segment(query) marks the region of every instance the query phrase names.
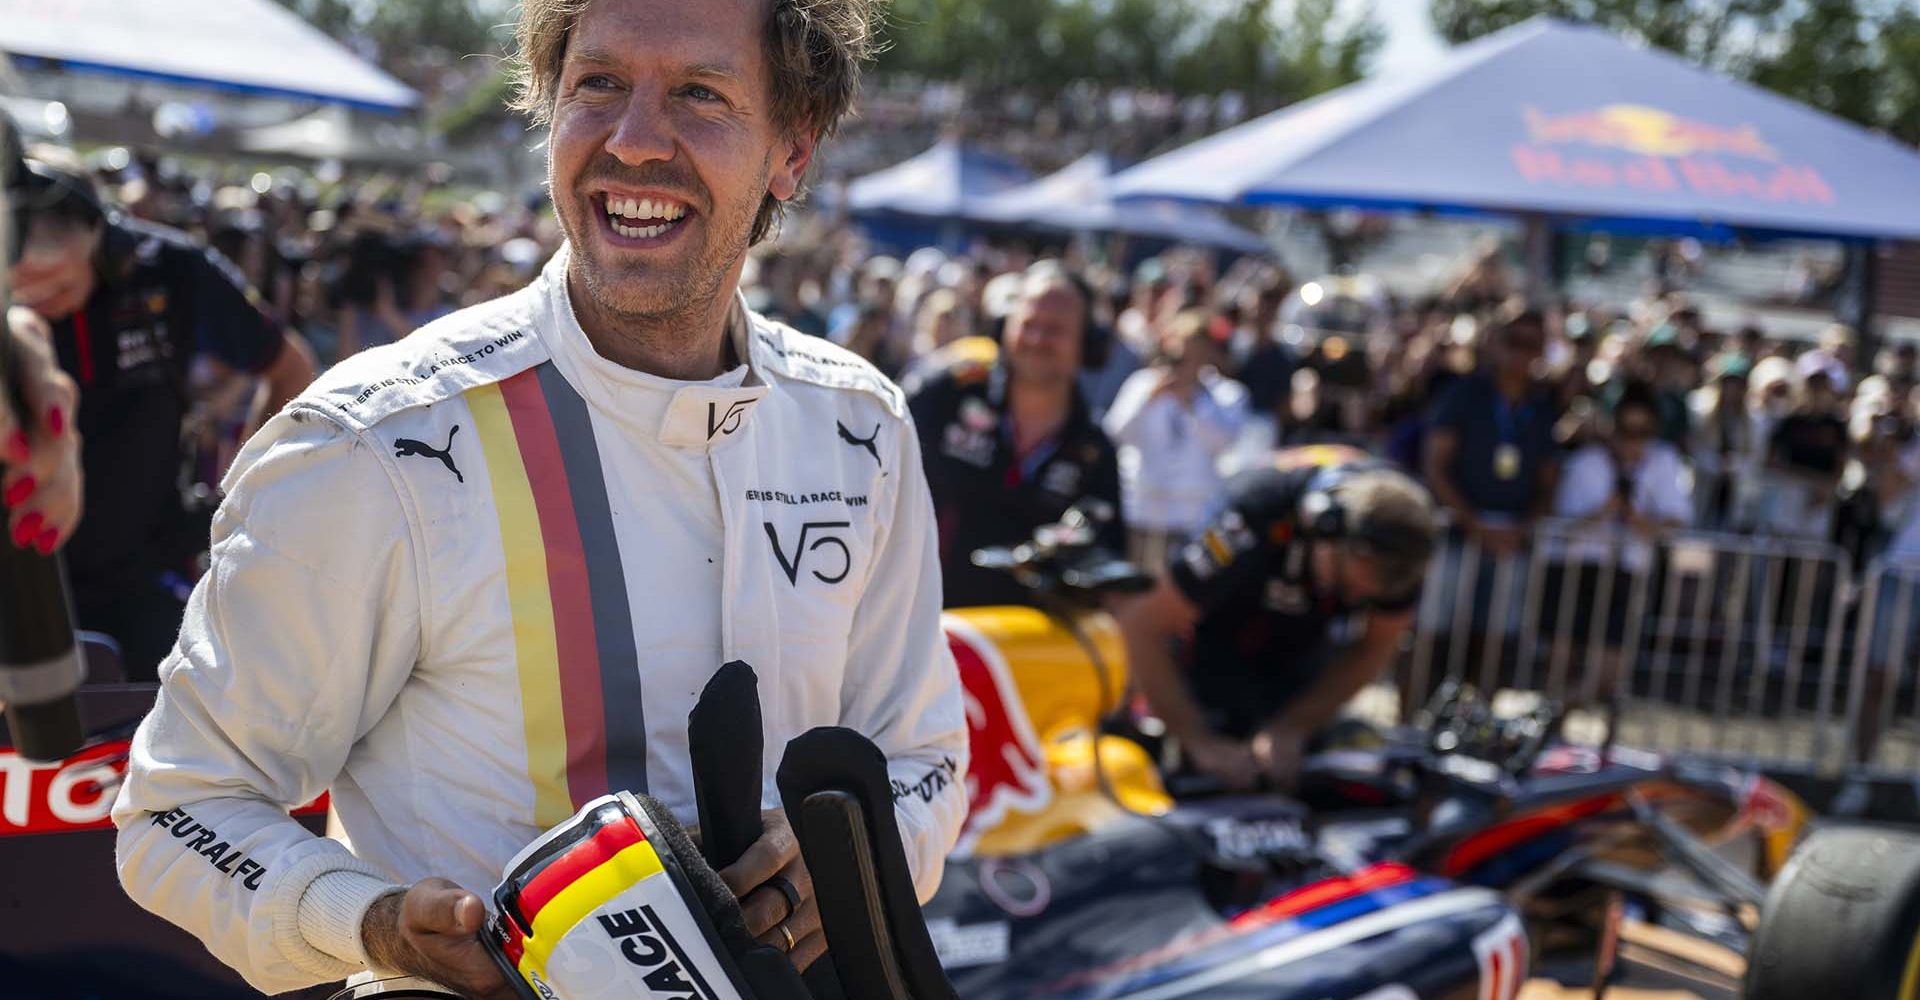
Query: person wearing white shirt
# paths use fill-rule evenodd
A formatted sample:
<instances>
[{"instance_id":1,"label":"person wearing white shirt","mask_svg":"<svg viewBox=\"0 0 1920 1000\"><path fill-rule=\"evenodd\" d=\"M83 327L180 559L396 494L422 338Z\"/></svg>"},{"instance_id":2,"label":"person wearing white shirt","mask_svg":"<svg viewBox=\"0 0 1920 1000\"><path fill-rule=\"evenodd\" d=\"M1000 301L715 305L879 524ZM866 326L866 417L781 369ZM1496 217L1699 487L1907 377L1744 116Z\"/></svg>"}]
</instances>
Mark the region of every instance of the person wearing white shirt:
<instances>
[{"instance_id":1,"label":"person wearing white shirt","mask_svg":"<svg viewBox=\"0 0 1920 1000\"><path fill-rule=\"evenodd\" d=\"M1149 569L1158 568L1170 546L1201 530L1222 496L1223 481L1218 468L1221 457L1233 446L1247 418L1247 392L1241 384L1217 372L1224 355L1223 347L1208 335L1206 317L1200 312L1185 312L1171 322L1161 361L1128 377L1104 420L1104 428L1119 449L1123 506L1134 535L1134 559Z\"/></svg>"},{"instance_id":2,"label":"person wearing white shirt","mask_svg":"<svg viewBox=\"0 0 1920 1000\"><path fill-rule=\"evenodd\" d=\"M1637 385L1626 390L1605 422L1600 440L1580 448L1564 463L1554 502L1554 515L1570 523L1548 538L1549 565L1541 608L1541 631L1552 638L1548 691L1563 691L1567 666L1589 648L1595 619L1603 620L1603 649L1569 701L1582 704L1609 696L1618 673L1620 651L1627 640L1629 606L1636 586L1648 577L1653 561L1653 545L1663 533L1688 524L1693 511L1691 476L1675 447L1657 439L1660 412L1652 394Z\"/></svg>"}]
</instances>

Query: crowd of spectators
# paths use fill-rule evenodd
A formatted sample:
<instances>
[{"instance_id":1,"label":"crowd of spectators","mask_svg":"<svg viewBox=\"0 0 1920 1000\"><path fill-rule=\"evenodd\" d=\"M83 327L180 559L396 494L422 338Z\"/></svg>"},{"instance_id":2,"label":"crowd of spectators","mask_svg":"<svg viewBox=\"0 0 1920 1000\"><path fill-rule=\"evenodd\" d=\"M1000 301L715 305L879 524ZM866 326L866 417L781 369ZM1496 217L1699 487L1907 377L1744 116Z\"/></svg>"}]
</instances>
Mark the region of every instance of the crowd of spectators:
<instances>
[{"instance_id":1,"label":"crowd of spectators","mask_svg":"<svg viewBox=\"0 0 1920 1000\"><path fill-rule=\"evenodd\" d=\"M367 181L324 185L304 174L250 173L237 167L195 170L171 160L114 149L92 157L93 173L107 200L135 217L179 229L227 256L259 293L269 317L303 333L324 365L398 337L447 312L497 296L525 284L558 245L560 235L538 194L517 200L491 191L457 195L435 171L404 181L381 175Z\"/></svg>"},{"instance_id":2,"label":"crowd of spectators","mask_svg":"<svg viewBox=\"0 0 1920 1000\"><path fill-rule=\"evenodd\" d=\"M1300 279L1275 262L1243 258L1221 268L1211 254L1177 249L1125 267L1067 257L1092 290L1091 319L1118 339L1105 367L1083 373L1081 390L1121 450L1130 524L1173 532L1188 531L1215 498L1221 473L1266 447L1319 443L1354 444L1423 473L1463 529L1502 552L1518 542L1508 526L1546 515L1581 516L1625 475L1660 480L1662 521L1701 529L1831 539L1867 559L1888 549L1912 520L1920 452L1914 433L1920 362L1912 342L1891 343L1866 359L1852 330L1833 325L1812 344L1771 336L1754 321L1731 330L1711 328L1682 292L1653 290L1630 302L1570 302L1535 310L1519 304L1516 280L1498 247L1463 263L1451 285L1421 297L1398 297L1362 273ZM901 257L870 254L848 233L807 231L756 254L744 285L757 309L854 349L897 377L939 347L966 335L993 335L1033 254L1018 247L982 247L958 256L924 248ZM1653 411L1652 447L1623 450L1640 424L1620 419L1622 408ZM1608 470L1630 454L1637 469Z\"/></svg>"},{"instance_id":3,"label":"crowd of spectators","mask_svg":"<svg viewBox=\"0 0 1920 1000\"><path fill-rule=\"evenodd\" d=\"M1625 555L1630 572L1645 570L1645 547L1663 533L1683 527L1839 542L1861 567L1880 556L1920 557L1920 440L1915 433L1920 365L1913 343L1893 343L1864 358L1854 333L1836 325L1810 345L1772 336L1756 323L1717 329L1668 281L1629 301L1523 306L1506 248L1490 244L1458 263L1451 281L1420 296L1397 295L1365 273L1294 275L1279 261L1176 248L1123 264L1087 256L1077 243L1059 257L1086 297L1086 317L1109 341L1077 381L1087 412L1117 448L1124 513L1134 558L1153 565L1209 516L1228 474L1280 446L1334 443L1360 447L1420 474L1448 512L1459 541L1441 555L1456 562L1466 541L1495 556L1521 552L1540 518L1605 525L1640 540ZM432 177L331 186L266 174L190 172L163 161L108 150L90 163L104 196L131 215L179 228L230 258L259 293L263 311L310 342L322 366L404 335L435 317L524 285L559 243L538 198L462 193ZM909 384L962 340L998 336L1039 253L1027 246L978 243L963 254L923 248L897 256L873 252L846 221L801 212L751 255L741 286L762 313L848 347ZM189 432L209 436L196 478L210 486L242 429L235 410L189 422ZM1546 583L1591 598L1596 580L1558 574ZM1476 594L1476 624L1490 598Z\"/></svg>"}]
</instances>

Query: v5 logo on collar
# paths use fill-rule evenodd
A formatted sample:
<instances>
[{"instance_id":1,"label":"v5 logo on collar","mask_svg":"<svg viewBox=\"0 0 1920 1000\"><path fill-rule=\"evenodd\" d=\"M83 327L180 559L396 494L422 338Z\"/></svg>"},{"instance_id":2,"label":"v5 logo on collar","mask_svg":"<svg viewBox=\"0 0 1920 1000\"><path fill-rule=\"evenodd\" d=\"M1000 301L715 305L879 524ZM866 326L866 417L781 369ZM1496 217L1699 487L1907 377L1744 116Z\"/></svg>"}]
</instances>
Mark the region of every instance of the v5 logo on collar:
<instances>
[{"instance_id":1,"label":"v5 logo on collar","mask_svg":"<svg viewBox=\"0 0 1920 1000\"><path fill-rule=\"evenodd\" d=\"M809 554L825 546L836 547L840 552L841 565L835 575L829 575L816 568L810 571L816 580L829 584L837 584L845 579L851 568L851 552L845 540L835 532L852 527L849 521L810 521L802 524L789 556L772 521L762 523L778 563L792 584L797 586L797 579ZM813 537L809 544L810 533Z\"/></svg>"},{"instance_id":2,"label":"v5 logo on collar","mask_svg":"<svg viewBox=\"0 0 1920 1000\"><path fill-rule=\"evenodd\" d=\"M707 402L707 439L712 440L717 434L730 435L738 430L745 412L755 400L749 399L737 399L730 402L724 412L720 411L716 402Z\"/></svg>"}]
</instances>

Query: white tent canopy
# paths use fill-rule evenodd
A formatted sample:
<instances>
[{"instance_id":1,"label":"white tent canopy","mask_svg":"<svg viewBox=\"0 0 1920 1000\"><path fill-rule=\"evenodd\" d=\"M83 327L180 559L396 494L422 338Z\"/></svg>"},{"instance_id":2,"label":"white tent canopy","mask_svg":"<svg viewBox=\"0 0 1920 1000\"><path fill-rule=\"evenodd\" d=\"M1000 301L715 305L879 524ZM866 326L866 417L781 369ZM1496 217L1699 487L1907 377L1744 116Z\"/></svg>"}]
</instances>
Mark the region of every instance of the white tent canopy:
<instances>
[{"instance_id":1,"label":"white tent canopy","mask_svg":"<svg viewBox=\"0 0 1920 1000\"><path fill-rule=\"evenodd\" d=\"M1213 208L1167 201L1139 200L1117 207L1111 191L1112 165L1106 154L1091 153L1046 177L987 198L972 211L972 217L984 221L1023 224L1072 232L1108 232L1222 248L1241 253L1264 253L1270 249L1259 235L1231 223Z\"/></svg>"},{"instance_id":2,"label":"white tent canopy","mask_svg":"<svg viewBox=\"0 0 1920 1000\"><path fill-rule=\"evenodd\" d=\"M428 141L419 126L383 117L356 115L341 106L328 106L290 122L253 129L238 137L237 145L242 151L279 156L291 156L314 160L339 160L348 162L402 164L420 162L429 155Z\"/></svg>"},{"instance_id":3,"label":"white tent canopy","mask_svg":"<svg viewBox=\"0 0 1920 1000\"><path fill-rule=\"evenodd\" d=\"M412 108L418 103L417 93L269 0L0 0L0 52L13 56L27 69L37 60L52 62L71 72L91 72L389 110Z\"/></svg>"}]
</instances>

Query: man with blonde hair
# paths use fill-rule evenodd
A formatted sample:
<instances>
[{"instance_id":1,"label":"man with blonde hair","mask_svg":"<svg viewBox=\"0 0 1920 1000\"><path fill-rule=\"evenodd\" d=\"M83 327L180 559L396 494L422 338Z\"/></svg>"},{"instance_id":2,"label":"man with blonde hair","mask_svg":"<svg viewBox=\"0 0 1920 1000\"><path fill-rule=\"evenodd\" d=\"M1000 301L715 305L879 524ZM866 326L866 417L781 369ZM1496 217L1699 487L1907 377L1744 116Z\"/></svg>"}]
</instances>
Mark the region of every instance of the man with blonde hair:
<instances>
[{"instance_id":1,"label":"man with blonde hair","mask_svg":"<svg viewBox=\"0 0 1920 1000\"><path fill-rule=\"evenodd\" d=\"M752 314L736 290L746 253L798 193L817 144L848 110L871 39L872 0L524 0L519 21L519 107L549 126L549 188L567 243L532 284L342 363L267 425L237 458L213 532L212 568L196 591L114 809L121 879L133 899L189 930L263 992L276 993L371 970L425 976L472 998L513 995L477 940L489 891L512 856L588 802L611 791L648 792L687 823L696 818L685 729L692 702L723 661L746 660L762 676L769 777L788 739L819 725L851 726L881 747L896 785L927 791L900 797L895 808L918 890L930 897L965 811L966 730L959 686L939 628L939 563L920 451L899 389L855 355ZM749 931L805 968L825 951L817 905L789 823L773 808L763 837L721 875L740 899ZM328 790L346 841L311 836L286 811Z\"/></svg>"}]
</instances>

